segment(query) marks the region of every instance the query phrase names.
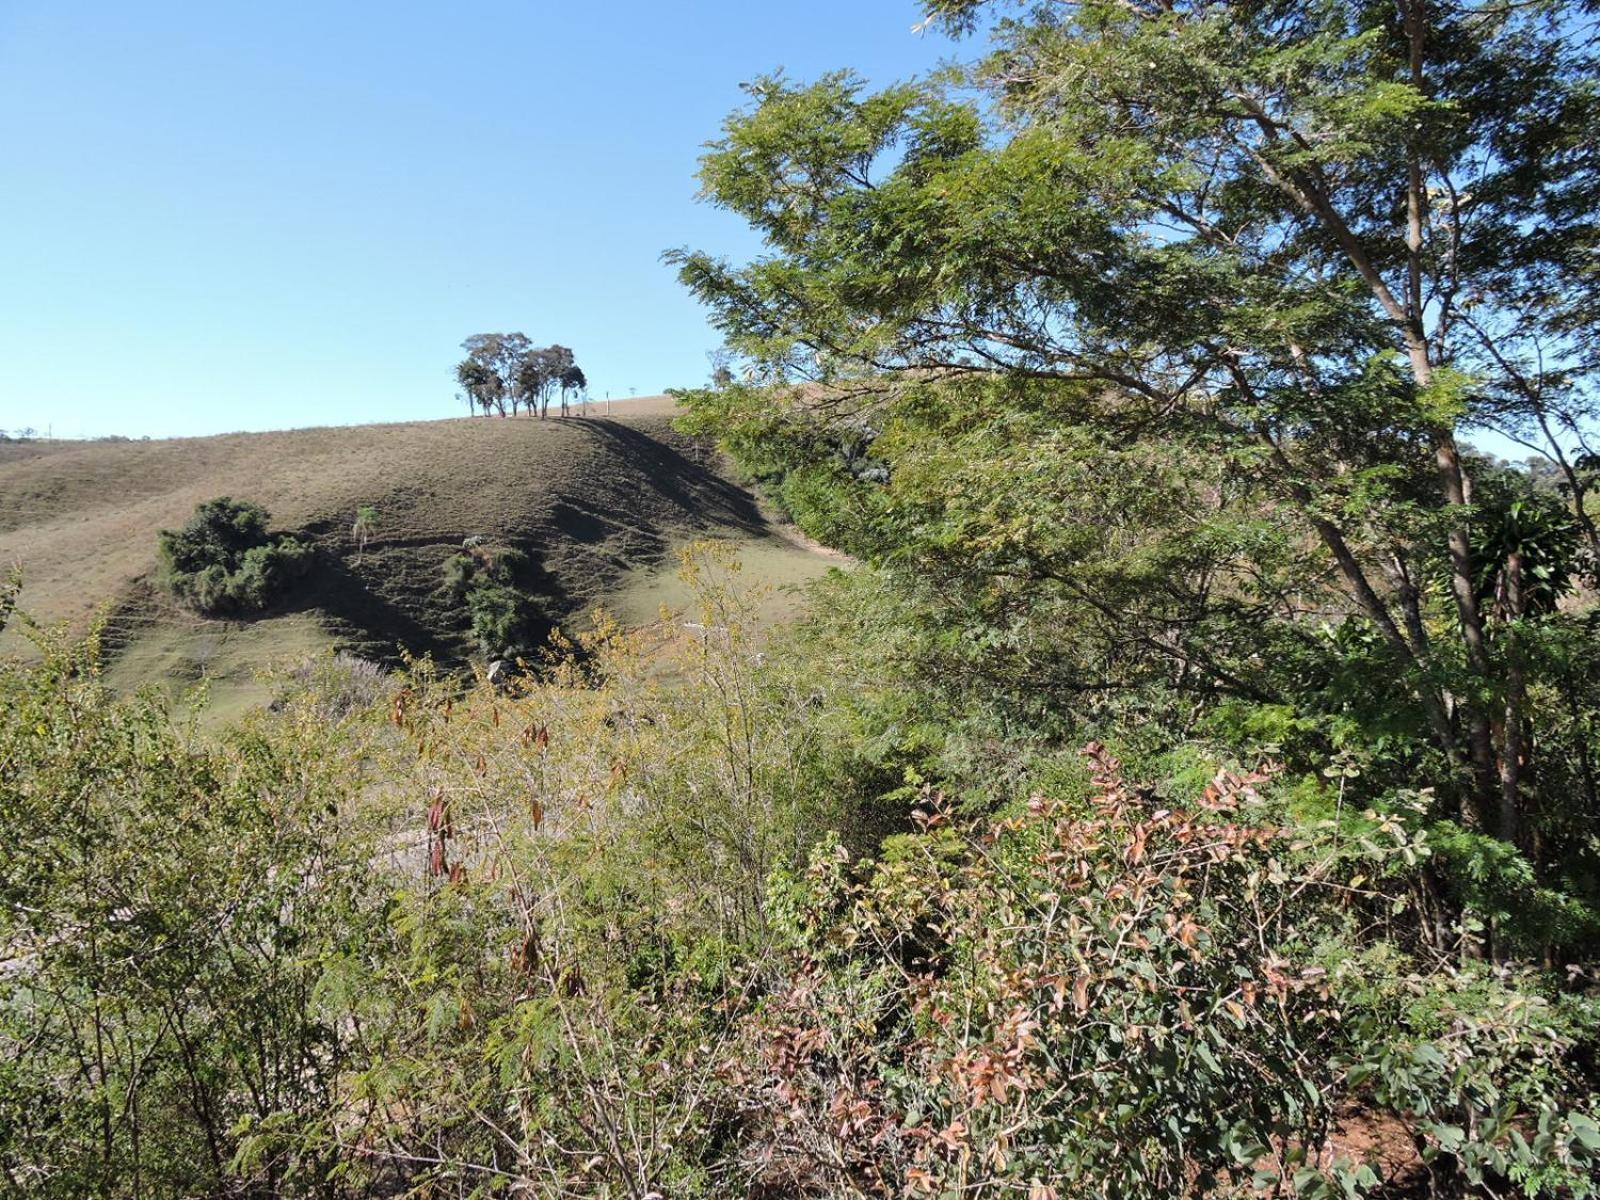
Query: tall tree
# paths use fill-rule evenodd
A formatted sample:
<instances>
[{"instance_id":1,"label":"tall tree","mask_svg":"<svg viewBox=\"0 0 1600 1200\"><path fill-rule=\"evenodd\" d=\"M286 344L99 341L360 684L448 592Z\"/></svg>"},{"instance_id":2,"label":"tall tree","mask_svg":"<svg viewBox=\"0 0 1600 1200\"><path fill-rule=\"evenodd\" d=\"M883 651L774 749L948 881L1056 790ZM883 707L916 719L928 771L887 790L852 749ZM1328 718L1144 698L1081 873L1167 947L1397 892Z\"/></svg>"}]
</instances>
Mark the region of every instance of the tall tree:
<instances>
[{"instance_id":1,"label":"tall tree","mask_svg":"<svg viewBox=\"0 0 1600 1200\"><path fill-rule=\"evenodd\" d=\"M532 398L521 391L518 385L518 376L520 364L532 349L532 343L526 335L521 333L511 333L502 336L499 343L496 367L502 386L511 402L514 415L520 403L527 403L531 412Z\"/></svg>"},{"instance_id":2,"label":"tall tree","mask_svg":"<svg viewBox=\"0 0 1600 1200\"><path fill-rule=\"evenodd\" d=\"M518 367L518 384L527 400L530 411L538 410L542 420L545 414L546 398L552 382L549 363L544 349L533 349L524 356Z\"/></svg>"},{"instance_id":3,"label":"tall tree","mask_svg":"<svg viewBox=\"0 0 1600 1200\"><path fill-rule=\"evenodd\" d=\"M568 415L568 395L574 393L581 394L587 387L586 375L574 362L568 364L562 371L558 379L561 398L561 411L563 416Z\"/></svg>"},{"instance_id":4,"label":"tall tree","mask_svg":"<svg viewBox=\"0 0 1600 1200\"><path fill-rule=\"evenodd\" d=\"M1223 467L1208 497L1223 506L1294 515L1326 565L1275 587L1289 612L1335 613L1361 623L1454 771L1447 788L1466 820L1524 847L1528 780L1538 761L1527 699L1538 627L1556 614L1529 601L1533 560L1560 591L1574 563L1563 547L1574 524L1595 537L1577 464L1595 417L1596 198L1600 196L1600 97L1595 86L1593 3L1486 0L1082 0L1031 4L996 24L996 49L971 72L873 93L847 73L802 88L777 77L751 84L754 107L734 116L702 164L705 194L760 230L772 253L742 268L695 252L673 256L734 347L769 378L828 384L782 417L814 428L847 412L855 423L912 402L925 414L982 385L988 404L1015 406L1110 449L1139 445ZM1518 521L1511 503L1476 477L1459 439L1474 430L1502 431L1548 454L1569 479L1566 521ZM1259 589L1260 553L1244 542L1231 552L1229 588L1193 583L1187 607L1148 640L1235 689L1271 666L1241 644L1225 663L1186 636L1196 619ZM929 17L963 33L1006 6L976 0L935 0ZM1072 561L1031 562L1019 551L1005 568L1082 589ZM747 429L774 416L747 410ZM1107 603L1089 580L1086 603Z\"/></svg>"},{"instance_id":5,"label":"tall tree","mask_svg":"<svg viewBox=\"0 0 1600 1200\"><path fill-rule=\"evenodd\" d=\"M573 351L556 343L539 352L543 357L546 375L546 388L541 401L541 416L545 415L552 397L559 391L562 398L562 414L566 413L564 376L575 366Z\"/></svg>"},{"instance_id":6,"label":"tall tree","mask_svg":"<svg viewBox=\"0 0 1600 1200\"><path fill-rule=\"evenodd\" d=\"M467 351L469 357L495 376L498 408L503 416L506 401L510 403L513 415L517 412L520 403L527 401L531 408L532 400L524 394L519 384L519 367L532 348L531 343L525 333L509 333L490 333L473 335L464 340L461 347Z\"/></svg>"},{"instance_id":7,"label":"tall tree","mask_svg":"<svg viewBox=\"0 0 1600 1200\"><path fill-rule=\"evenodd\" d=\"M476 358L468 357L457 364L455 371L456 379L471 403L482 409L485 416L489 415L499 393L499 378L492 369Z\"/></svg>"}]
</instances>

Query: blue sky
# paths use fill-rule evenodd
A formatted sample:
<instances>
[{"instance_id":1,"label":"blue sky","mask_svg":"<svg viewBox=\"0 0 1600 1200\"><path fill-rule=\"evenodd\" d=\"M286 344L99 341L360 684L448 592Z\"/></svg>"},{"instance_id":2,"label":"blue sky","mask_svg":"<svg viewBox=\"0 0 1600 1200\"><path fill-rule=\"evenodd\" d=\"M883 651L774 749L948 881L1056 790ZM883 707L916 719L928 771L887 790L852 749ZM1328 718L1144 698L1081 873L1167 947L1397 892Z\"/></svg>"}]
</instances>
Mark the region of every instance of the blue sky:
<instances>
[{"instance_id":1,"label":"blue sky","mask_svg":"<svg viewBox=\"0 0 1600 1200\"><path fill-rule=\"evenodd\" d=\"M956 49L937 33L915 34L916 0L545 3L475 0L428 4L284 0L268 4L0 0L0 428L51 427L56 436L175 435L456 415L450 371L467 333L508 329L573 346L597 396L701 383L717 338L658 255L680 244L745 256L757 248L740 221L694 201L696 157L743 97L738 83L781 66L800 79L846 65L881 83L929 70Z\"/></svg>"}]
</instances>

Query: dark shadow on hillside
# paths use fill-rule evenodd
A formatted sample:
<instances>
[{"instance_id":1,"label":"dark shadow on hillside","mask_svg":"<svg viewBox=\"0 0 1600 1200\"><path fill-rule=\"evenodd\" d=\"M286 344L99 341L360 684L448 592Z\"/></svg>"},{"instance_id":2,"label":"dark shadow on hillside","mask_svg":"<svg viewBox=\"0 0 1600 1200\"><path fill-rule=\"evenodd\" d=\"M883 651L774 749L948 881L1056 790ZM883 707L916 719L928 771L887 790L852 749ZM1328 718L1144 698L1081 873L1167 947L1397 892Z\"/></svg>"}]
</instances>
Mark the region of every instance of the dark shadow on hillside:
<instances>
[{"instance_id":1,"label":"dark shadow on hillside","mask_svg":"<svg viewBox=\"0 0 1600 1200\"><path fill-rule=\"evenodd\" d=\"M430 628L414 615L373 589L339 557L324 552L306 578L299 582L278 611L288 612L307 611L318 613L334 624L335 638L363 656L387 663L397 661L401 647L414 655L428 655L441 662L454 661L460 654L459 642Z\"/></svg>"},{"instance_id":2,"label":"dark shadow on hillside","mask_svg":"<svg viewBox=\"0 0 1600 1200\"><path fill-rule=\"evenodd\" d=\"M365 566L357 568L342 554L342 521L326 517L306 524L298 531L323 546L315 567L286 600L283 611L315 611L329 623L338 643L362 656L391 665L398 660L400 647L413 655L427 655L443 666L460 666L471 654L467 609L443 590L443 562L462 548L459 539L438 537L381 539L367 551ZM538 644L546 640L574 605L557 575L547 569L533 540L511 536L505 540L528 554L528 563L516 572L515 585L529 599L540 616L528 631Z\"/></svg>"},{"instance_id":3,"label":"dark shadow on hillside","mask_svg":"<svg viewBox=\"0 0 1600 1200\"><path fill-rule=\"evenodd\" d=\"M631 426L601 417L574 423L586 435L610 444L618 455L641 470L646 487L655 499L680 509L693 523L706 527L717 525L730 526L751 534L761 534L769 528L751 494L720 476L708 465L698 462L663 440ZM632 505L623 505L622 513L649 505L634 497Z\"/></svg>"},{"instance_id":4,"label":"dark shadow on hillside","mask_svg":"<svg viewBox=\"0 0 1600 1200\"><path fill-rule=\"evenodd\" d=\"M513 468L492 482L511 498L498 526L451 529L461 518L443 506L436 514L434 493L397 488L385 499L393 523L373 540L362 565L354 567L345 514L317 516L297 531L323 548L317 564L286 601L282 611L315 611L326 619L337 642L366 657L392 663L400 647L454 668L473 655L465 606L443 592L443 566L467 537L481 535L524 552L529 561L516 572L515 586L541 614L540 628L528 630L540 642L563 623L582 620L615 582L633 568L657 566L679 540L700 533L759 536L771 530L752 495L716 472L714 453L670 432L665 422L644 428L603 418L562 422L572 460L546 486L531 472ZM417 513L427 513L429 529L416 531Z\"/></svg>"},{"instance_id":5,"label":"dark shadow on hillside","mask_svg":"<svg viewBox=\"0 0 1600 1200\"><path fill-rule=\"evenodd\" d=\"M621 524L617 519L599 514L591 509L579 506L567 500L558 500L551 508L548 518L550 523L563 537L582 544L591 545L604 542L615 533Z\"/></svg>"},{"instance_id":6,"label":"dark shadow on hillside","mask_svg":"<svg viewBox=\"0 0 1600 1200\"><path fill-rule=\"evenodd\" d=\"M573 610L575 603L558 576L546 567L539 547L523 539L514 538L510 540L528 555L528 563L517 571L514 582L518 590L531 599L545 617L544 628L537 634L537 640L542 643L566 615Z\"/></svg>"}]
</instances>

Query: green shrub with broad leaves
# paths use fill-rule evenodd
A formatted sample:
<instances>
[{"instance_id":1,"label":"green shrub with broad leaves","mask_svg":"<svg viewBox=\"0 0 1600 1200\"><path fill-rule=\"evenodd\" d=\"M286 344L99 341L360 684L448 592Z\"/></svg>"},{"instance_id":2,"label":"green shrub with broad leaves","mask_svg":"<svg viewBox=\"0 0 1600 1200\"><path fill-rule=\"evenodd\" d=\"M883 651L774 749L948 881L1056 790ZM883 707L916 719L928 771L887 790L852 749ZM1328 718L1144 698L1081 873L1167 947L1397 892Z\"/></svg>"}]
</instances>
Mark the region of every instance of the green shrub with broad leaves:
<instances>
[{"instance_id":1,"label":"green shrub with broad leaves","mask_svg":"<svg viewBox=\"0 0 1600 1200\"><path fill-rule=\"evenodd\" d=\"M1037 797L1016 813L967 827L930 791L917 834L894 840L880 860L859 865L824 845L806 870L774 884L772 912L791 953L789 973L758 1008L734 1085L759 1141L783 1153L766 1157L761 1185L787 1195L1084 1196L1260 1195L1355 1196L1411 1186L1431 1194L1593 1196L1600 1151L1592 1064L1600 1042L1600 1004L1532 971L1434 957L1401 931L1417 920L1428 841L1400 821L1367 814L1365 831L1345 844L1332 829L1290 827L1265 775L1220 774L1196 796L1132 786L1108 752L1090 747L1096 794L1084 805Z\"/></svg>"}]
</instances>

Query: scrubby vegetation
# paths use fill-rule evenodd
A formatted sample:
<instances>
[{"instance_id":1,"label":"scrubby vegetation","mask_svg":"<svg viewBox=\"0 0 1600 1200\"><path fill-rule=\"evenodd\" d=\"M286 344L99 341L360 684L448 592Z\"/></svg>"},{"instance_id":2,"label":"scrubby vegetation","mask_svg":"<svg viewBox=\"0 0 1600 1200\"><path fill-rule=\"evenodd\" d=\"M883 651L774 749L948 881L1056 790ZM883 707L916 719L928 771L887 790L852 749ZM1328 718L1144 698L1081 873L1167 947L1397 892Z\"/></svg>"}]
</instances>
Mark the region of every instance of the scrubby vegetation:
<instances>
[{"instance_id":1,"label":"scrubby vegetation","mask_svg":"<svg viewBox=\"0 0 1600 1200\"><path fill-rule=\"evenodd\" d=\"M531 564L526 554L516 548L487 544L479 537L468 538L461 551L446 559L442 569L442 590L467 616L473 641L480 653L490 658L505 659L532 653L542 631L537 604L519 586L519 577L526 574Z\"/></svg>"},{"instance_id":2,"label":"scrubby vegetation","mask_svg":"<svg viewBox=\"0 0 1600 1200\"><path fill-rule=\"evenodd\" d=\"M604 623L511 691L461 686L423 664L388 680L360 662L331 660L295 674L277 711L214 747L193 742L150 702L116 702L96 682L92 649L49 643L44 667L1 671L5 810L26 818L3 872L8 968L0 1158L15 1194L417 1194L982 1195L1386 1194L1385 1187L1585 1196L1600 1157L1594 1078L1600 1005L1582 968L1477 954L1485 910L1440 904L1455 869L1426 792L1374 789L1354 767L1232 761L1217 742L1189 739L1155 751L1148 730L1127 730L1125 763L1106 748L988 734L1009 768L996 774L960 729L931 716L937 684L900 686L826 611L784 643L754 640L734 560L707 545L686 563L698 607L648 638Z\"/></svg>"},{"instance_id":3,"label":"scrubby vegetation","mask_svg":"<svg viewBox=\"0 0 1600 1200\"><path fill-rule=\"evenodd\" d=\"M313 550L291 535L268 533L270 514L258 504L224 497L199 504L189 522L180 531L163 530L158 537L162 583L178 598L199 612L209 615L239 615L260 611L284 593L292 582L309 571Z\"/></svg>"},{"instance_id":4,"label":"scrubby vegetation","mask_svg":"<svg viewBox=\"0 0 1600 1200\"><path fill-rule=\"evenodd\" d=\"M247 1195L322 1194L337 1157L271 1140L272 1134L328 1119L342 1074L356 1066L350 1032L322 999L335 963L381 931L388 902L370 865L374 851L350 820L347 786L327 724L305 719L278 723L270 737L244 731L215 747L193 740L154 696L118 703L95 677L96 642L75 648L46 638L44 664L34 669L0 668L0 805L12 834L0 875L0 940L5 959L0 1005L0 1174L7 1196L29 1197L220 1195L241 1181Z\"/></svg>"},{"instance_id":5,"label":"scrubby vegetation","mask_svg":"<svg viewBox=\"0 0 1600 1200\"><path fill-rule=\"evenodd\" d=\"M686 281L711 304L739 367L683 401L808 532L858 560L819 585L799 626L758 634L735 558L716 544L685 553L693 609L631 632L599 613L590 632L534 650L510 548L471 543L447 563L441 591L469 613L485 654L522 649L534 670L491 685L412 660L396 673L330 658L288 675L276 706L217 744L199 742L148 701L117 702L98 684L96 651L33 630L44 665L0 664L0 810L16 815L0 873L0 1173L16 1195L779 1197L1594 1197L1600 1177L1600 689L1593 462L1593 208L1600 189L1590 5L1144 4L1086 0L1021 9L982 64L874 94L853 78L761 82L704 161L707 196L752 221L770 252L747 268L681 254ZM1539 448L1548 468L1525 472L1469 450L1484 430ZM930 15L966 30L991 6L951 0Z\"/></svg>"}]
</instances>

